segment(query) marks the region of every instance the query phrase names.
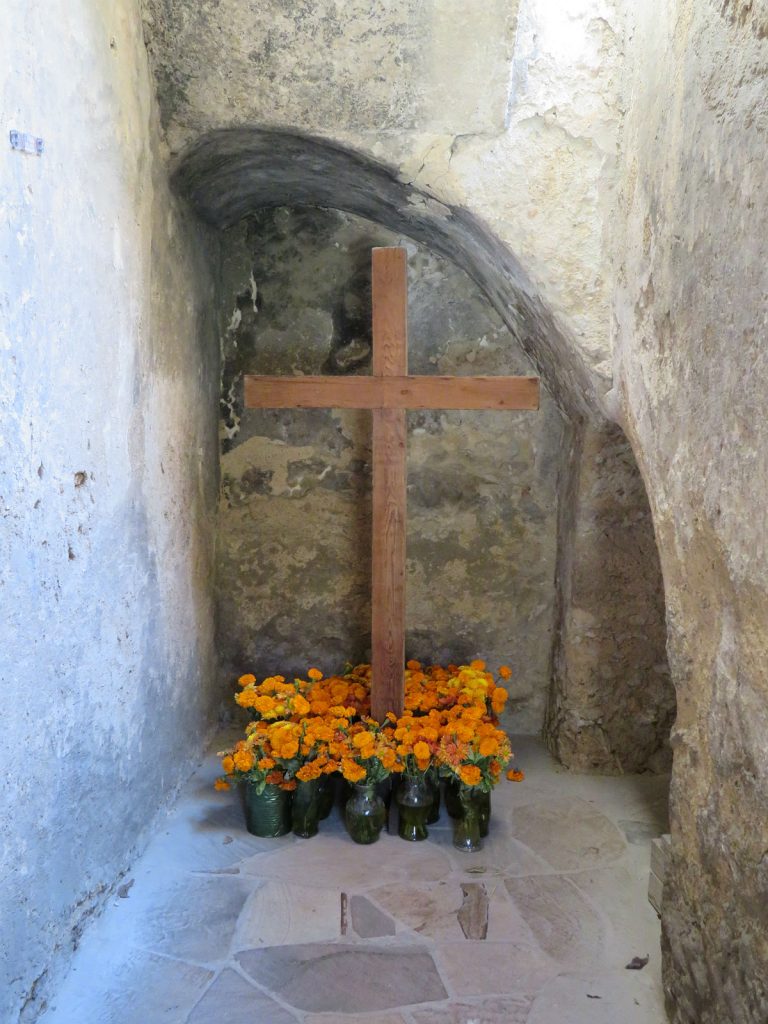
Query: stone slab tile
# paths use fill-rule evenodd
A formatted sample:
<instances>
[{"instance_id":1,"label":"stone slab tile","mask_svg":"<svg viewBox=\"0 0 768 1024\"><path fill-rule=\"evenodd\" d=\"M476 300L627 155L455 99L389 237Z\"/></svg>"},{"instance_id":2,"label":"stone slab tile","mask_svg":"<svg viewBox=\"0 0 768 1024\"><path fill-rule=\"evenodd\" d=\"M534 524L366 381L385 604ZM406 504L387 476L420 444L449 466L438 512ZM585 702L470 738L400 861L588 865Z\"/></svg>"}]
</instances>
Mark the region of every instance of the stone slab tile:
<instances>
[{"instance_id":1,"label":"stone slab tile","mask_svg":"<svg viewBox=\"0 0 768 1024\"><path fill-rule=\"evenodd\" d=\"M406 1024L404 1017L398 1013L376 1013L361 1015L344 1015L343 1024ZM342 1024L342 1019L335 1013L309 1014L304 1017L304 1024ZM250 1024L257 1024L257 1022L250 1022Z\"/></svg>"},{"instance_id":2,"label":"stone slab tile","mask_svg":"<svg viewBox=\"0 0 768 1024\"><path fill-rule=\"evenodd\" d=\"M489 999L476 1002L452 1001L444 1006L419 1009L412 1012L413 1024L526 1024L531 1004L531 997L521 995L510 997Z\"/></svg>"},{"instance_id":3,"label":"stone slab tile","mask_svg":"<svg viewBox=\"0 0 768 1024\"><path fill-rule=\"evenodd\" d=\"M282 881L287 877L311 881L312 885L347 892L362 891L380 884L406 878L413 882L439 880L451 872L451 862L445 854L429 843L408 843L395 836L383 835L377 843L363 847L356 846L345 834L328 832L265 856L260 856L244 862L241 869L244 873L266 879L270 878Z\"/></svg>"},{"instance_id":4,"label":"stone slab tile","mask_svg":"<svg viewBox=\"0 0 768 1024\"><path fill-rule=\"evenodd\" d=\"M488 892L484 883L470 882L461 884L463 896L463 903L457 914L457 919L466 939L473 940L485 940L488 932L489 901Z\"/></svg>"},{"instance_id":5,"label":"stone slab tile","mask_svg":"<svg viewBox=\"0 0 768 1024\"><path fill-rule=\"evenodd\" d=\"M384 913L367 898L358 894L351 897L350 904L351 923L355 933L362 938L370 938L387 936L396 934L396 926L391 917Z\"/></svg>"},{"instance_id":6,"label":"stone slab tile","mask_svg":"<svg viewBox=\"0 0 768 1024\"><path fill-rule=\"evenodd\" d=\"M555 875L506 879L505 884L512 902L530 929L541 949L561 965L574 969L600 963L605 955L605 930L598 914L573 883L567 878Z\"/></svg>"},{"instance_id":7,"label":"stone slab tile","mask_svg":"<svg viewBox=\"0 0 768 1024\"><path fill-rule=\"evenodd\" d=\"M471 876L504 875L514 874L523 875L547 873L552 870L551 866L546 860L517 840L512 831L512 826L501 813L492 820L490 834L483 841L483 849L474 853L467 853L456 849L453 845L453 828L436 833L430 832L430 843L444 852L450 860L454 871Z\"/></svg>"},{"instance_id":8,"label":"stone slab tile","mask_svg":"<svg viewBox=\"0 0 768 1024\"><path fill-rule=\"evenodd\" d=\"M372 1012L446 999L447 995L431 955L417 947L399 946L380 947L321 944L309 944L243 951L236 956L247 975L295 1008L316 1013L353 1013Z\"/></svg>"},{"instance_id":9,"label":"stone slab tile","mask_svg":"<svg viewBox=\"0 0 768 1024\"><path fill-rule=\"evenodd\" d=\"M269 880L249 897L239 916L232 944L234 950L256 948L260 946L289 945L335 939L340 936L341 922L341 893L328 889L320 889Z\"/></svg>"},{"instance_id":10,"label":"stone slab tile","mask_svg":"<svg viewBox=\"0 0 768 1024\"><path fill-rule=\"evenodd\" d=\"M434 952L440 972L446 983L457 997L533 994L558 971L558 966L534 945L512 939L504 942L469 942L464 940L460 943L441 944Z\"/></svg>"},{"instance_id":11,"label":"stone slab tile","mask_svg":"<svg viewBox=\"0 0 768 1024\"><path fill-rule=\"evenodd\" d=\"M202 963L212 963L226 959L241 910L254 888L253 880L231 875L193 876L181 880L177 878L145 909L136 925L137 944L145 948L177 958Z\"/></svg>"},{"instance_id":12,"label":"stone slab tile","mask_svg":"<svg viewBox=\"0 0 768 1024\"><path fill-rule=\"evenodd\" d=\"M655 823L642 820L626 819L618 819L617 824L625 836L628 843L635 845L649 845L651 841L659 836L659 828Z\"/></svg>"},{"instance_id":13,"label":"stone slab tile","mask_svg":"<svg viewBox=\"0 0 768 1024\"><path fill-rule=\"evenodd\" d=\"M45 1018L46 1024L131 1024L185 1024L188 1014L214 976L210 970L141 951L131 951L121 963L101 963L103 973L90 973L88 978L78 978L76 972L70 975Z\"/></svg>"},{"instance_id":14,"label":"stone slab tile","mask_svg":"<svg viewBox=\"0 0 768 1024\"><path fill-rule=\"evenodd\" d=\"M227 968L219 975L189 1016L187 1024L255 1024L262 1021L269 1024L297 1024L297 1017L290 1013L265 994L252 986L233 970Z\"/></svg>"},{"instance_id":15,"label":"stone slab tile","mask_svg":"<svg viewBox=\"0 0 768 1024\"><path fill-rule=\"evenodd\" d=\"M405 927L419 934L436 940L457 941L464 937L457 916L463 904L463 894L461 884L453 880L421 885L394 883L371 890L370 895L383 909Z\"/></svg>"},{"instance_id":16,"label":"stone slab tile","mask_svg":"<svg viewBox=\"0 0 768 1024\"><path fill-rule=\"evenodd\" d=\"M615 861L626 852L626 844L622 835L613 822L585 801L578 799L553 799L544 804L526 804L511 811L512 832L515 838L557 871L575 871Z\"/></svg>"},{"instance_id":17,"label":"stone slab tile","mask_svg":"<svg viewBox=\"0 0 768 1024\"><path fill-rule=\"evenodd\" d=\"M628 1024L666 1024L666 1016L660 989L641 976L643 972L631 971L591 975L562 975L549 982L535 998L527 1024Z\"/></svg>"},{"instance_id":18,"label":"stone slab tile","mask_svg":"<svg viewBox=\"0 0 768 1024\"><path fill-rule=\"evenodd\" d=\"M204 786L195 788L194 798L185 794L175 811L152 841L144 858L147 867L155 870L172 867L178 870L209 872L232 870L240 861L260 853L275 852L276 848L292 845L296 840L292 834L278 839L264 839L250 835L246 830L244 810L238 792L215 793L206 778Z\"/></svg>"},{"instance_id":19,"label":"stone slab tile","mask_svg":"<svg viewBox=\"0 0 768 1024\"><path fill-rule=\"evenodd\" d=\"M643 974L660 974L660 942L658 917L647 899L647 870L641 873L629 870L623 863L609 867L576 873L569 878L601 916L607 931L603 967L620 969L636 955L651 955L651 960Z\"/></svg>"}]
</instances>

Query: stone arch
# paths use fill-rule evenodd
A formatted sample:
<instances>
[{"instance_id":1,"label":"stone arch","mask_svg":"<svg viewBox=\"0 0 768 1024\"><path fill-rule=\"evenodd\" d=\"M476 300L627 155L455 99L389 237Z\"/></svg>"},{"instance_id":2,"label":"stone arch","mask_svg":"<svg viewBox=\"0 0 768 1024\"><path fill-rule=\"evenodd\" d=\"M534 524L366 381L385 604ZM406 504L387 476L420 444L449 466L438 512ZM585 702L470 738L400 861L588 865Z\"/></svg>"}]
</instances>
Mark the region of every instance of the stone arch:
<instances>
[{"instance_id":1,"label":"stone arch","mask_svg":"<svg viewBox=\"0 0 768 1024\"><path fill-rule=\"evenodd\" d=\"M234 128L211 131L176 158L172 178L177 191L185 196L202 219L216 228L227 228L258 206L324 206L355 214L405 234L457 264L483 291L535 366L561 409L571 418L599 419L603 415L596 381L542 300L516 257L472 213L444 202L399 177L395 170L362 154L329 141L292 131L254 128Z\"/></svg>"},{"instance_id":2,"label":"stone arch","mask_svg":"<svg viewBox=\"0 0 768 1024\"><path fill-rule=\"evenodd\" d=\"M405 181L392 168L339 144L289 130L232 127L208 133L175 159L172 183L205 222L218 229L228 229L259 207L326 207L357 215L412 238L459 266L480 288L537 369L569 425L562 453L556 579L557 597L548 704L544 727L546 741L561 760L575 769L620 772L668 766L668 739L675 703L667 665L663 588L647 496L630 444L620 428L606 416L598 383L535 289L516 257L470 212L448 204Z\"/></svg>"}]
</instances>

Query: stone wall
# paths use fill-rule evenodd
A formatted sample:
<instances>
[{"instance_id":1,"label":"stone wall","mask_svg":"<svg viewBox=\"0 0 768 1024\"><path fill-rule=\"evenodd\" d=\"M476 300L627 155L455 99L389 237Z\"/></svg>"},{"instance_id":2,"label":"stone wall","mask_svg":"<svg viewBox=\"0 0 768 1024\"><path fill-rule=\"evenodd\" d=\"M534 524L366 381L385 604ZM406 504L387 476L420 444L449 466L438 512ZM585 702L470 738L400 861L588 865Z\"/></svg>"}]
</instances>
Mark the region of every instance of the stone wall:
<instances>
[{"instance_id":1,"label":"stone wall","mask_svg":"<svg viewBox=\"0 0 768 1024\"><path fill-rule=\"evenodd\" d=\"M101 906L141 845L147 828L187 774L204 741L213 705L211 574L216 454L217 351L210 280L203 259L204 238L168 192L138 11L131 0L53 0L46 4L9 0L0 7L0 103L4 152L0 169L0 505L2 742L0 746L0 1020L31 1022L43 1007L89 919ZM42 157L10 151L9 129L30 130L46 140Z\"/></svg>"},{"instance_id":2,"label":"stone wall","mask_svg":"<svg viewBox=\"0 0 768 1024\"><path fill-rule=\"evenodd\" d=\"M317 0L311 4L287 4L282 0L246 3L241 0L144 0L147 40L158 80L160 104L171 150L177 152L216 129L227 127L292 128L344 144L396 167L402 180L445 203L474 213L514 252L568 336L574 352L594 371L598 389L610 388L610 311L613 265L604 240L612 211L622 113L624 0L490 0L469 4L464 0L395 0L374 6L364 0Z\"/></svg>"},{"instance_id":3,"label":"stone wall","mask_svg":"<svg viewBox=\"0 0 768 1024\"><path fill-rule=\"evenodd\" d=\"M762 1024L768 1017L768 743L768 430L765 413L768 378L765 311L768 299L768 115L768 20L765 4L726 0L662 0L637 7L624 149L625 168L617 262L620 267L616 376L627 428L648 485L665 580L671 665L679 699L671 801L673 851L664 899L665 982L674 1024Z\"/></svg>"},{"instance_id":4,"label":"stone wall","mask_svg":"<svg viewBox=\"0 0 768 1024\"><path fill-rule=\"evenodd\" d=\"M222 494L219 517L218 572L219 649L227 693L239 672L303 671L310 662L329 672L370 655L370 415L362 411L244 411L241 382L243 373L370 373L370 249L376 245L406 244L409 251L409 368L412 373L471 374L530 373L532 368L496 312L463 271L424 248L368 221L334 211L304 208L264 210L223 234L224 363L222 441ZM540 731L548 682L553 615L557 479L565 422L546 390L539 413L421 412L409 414L407 654L422 659L466 660L481 655L494 667L507 661L514 669L508 725L518 731Z\"/></svg>"},{"instance_id":5,"label":"stone wall","mask_svg":"<svg viewBox=\"0 0 768 1024\"><path fill-rule=\"evenodd\" d=\"M668 770L672 759L669 738L675 712L675 697L667 661L664 592L650 511L644 485L627 438L616 425L597 428L581 425L572 431L568 456L562 471L559 500L556 630L552 678L544 731L550 747L562 762L574 770L613 773Z\"/></svg>"}]
</instances>

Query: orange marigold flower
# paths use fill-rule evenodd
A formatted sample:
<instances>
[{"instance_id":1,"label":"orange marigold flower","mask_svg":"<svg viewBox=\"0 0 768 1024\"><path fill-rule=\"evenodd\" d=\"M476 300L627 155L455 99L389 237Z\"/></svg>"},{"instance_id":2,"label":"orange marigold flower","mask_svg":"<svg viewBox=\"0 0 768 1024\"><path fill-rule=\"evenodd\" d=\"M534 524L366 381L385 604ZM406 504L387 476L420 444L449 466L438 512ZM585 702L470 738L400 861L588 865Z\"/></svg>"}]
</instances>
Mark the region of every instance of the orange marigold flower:
<instances>
[{"instance_id":1,"label":"orange marigold flower","mask_svg":"<svg viewBox=\"0 0 768 1024\"><path fill-rule=\"evenodd\" d=\"M485 660L477 659L470 662L470 668L476 670L481 671L485 670L486 665Z\"/></svg>"},{"instance_id":2,"label":"orange marigold flower","mask_svg":"<svg viewBox=\"0 0 768 1024\"><path fill-rule=\"evenodd\" d=\"M297 694L293 701L293 713L303 716L308 714L311 708L310 702L305 699L301 694Z\"/></svg>"},{"instance_id":3,"label":"orange marigold flower","mask_svg":"<svg viewBox=\"0 0 768 1024\"><path fill-rule=\"evenodd\" d=\"M396 757L395 753L391 748L387 748L379 754L380 761L385 770L392 770L396 761Z\"/></svg>"},{"instance_id":4,"label":"orange marigold flower","mask_svg":"<svg viewBox=\"0 0 768 1024\"><path fill-rule=\"evenodd\" d=\"M479 767L475 765L462 765L459 771L459 774L462 782L469 786L477 785L481 780L482 775Z\"/></svg>"},{"instance_id":5,"label":"orange marigold flower","mask_svg":"<svg viewBox=\"0 0 768 1024\"><path fill-rule=\"evenodd\" d=\"M507 680L511 678L512 672L510 668L506 665L502 665L499 669L499 674L503 679Z\"/></svg>"},{"instance_id":6,"label":"orange marigold flower","mask_svg":"<svg viewBox=\"0 0 768 1024\"><path fill-rule=\"evenodd\" d=\"M428 760L430 756L430 750L428 744L423 741L418 741L413 748L413 752L417 759L417 760L422 761Z\"/></svg>"},{"instance_id":7,"label":"orange marigold flower","mask_svg":"<svg viewBox=\"0 0 768 1024\"><path fill-rule=\"evenodd\" d=\"M229 782L224 778L216 778L214 785L215 790L220 791L229 789Z\"/></svg>"},{"instance_id":8,"label":"orange marigold flower","mask_svg":"<svg viewBox=\"0 0 768 1024\"><path fill-rule=\"evenodd\" d=\"M343 758L341 764L341 771L345 780L351 783L355 783L366 777L366 769L357 764L354 760L347 758Z\"/></svg>"},{"instance_id":9,"label":"orange marigold flower","mask_svg":"<svg viewBox=\"0 0 768 1024\"><path fill-rule=\"evenodd\" d=\"M301 766L296 773L296 778L302 781L310 781L319 777L322 773L322 764L317 760L312 760Z\"/></svg>"},{"instance_id":10,"label":"orange marigold flower","mask_svg":"<svg viewBox=\"0 0 768 1024\"><path fill-rule=\"evenodd\" d=\"M488 757L497 753L498 749L498 741L491 736L485 736L480 740L479 747L479 752L482 757Z\"/></svg>"},{"instance_id":11,"label":"orange marigold flower","mask_svg":"<svg viewBox=\"0 0 768 1024\"><path fill-rule=\"evenodd\" d=\"M508 698L508 691L502 687L496 687L492 695L491 700L492 706L494 710L502 710Z\"/></svg>"},{"instance_id":12,"label":"orange marigold flower","mask_svg":"<svg viewBox=\"0 0 768 1024\"><path fill-rule=\"evenodd\" d=\"M235 765L232 756L228 755L222 758L222 768L225 773L230 774L234 771Z\"/></svg>"},{"instance_id":13,"label":"orange marigold flower","mask_svg":"<svg viewBox=\"0 0 768 1024\"><path fill-rule=\"evenodd\" d=\"M263 757L257 762L257 766L260 770L265 771L272 769L275 765L274 759L270 757Z\"/></svg>"},{"instance_id":14,"label":"orange marigold flower","mask_svg":"<svg viewBox=\"0 0 768 1024\"><path fill-rule=\"evenodd\" d=\"M308 678L314 681L320 681L323 677L323 673L318 669L313 667L308 670Z\"/></svg>"},{"instance_id":15,"label":"orange marigold flower","mask_svg":"<svg viewBox=\"0 0 768 1024\"><path fill-rule=\"evenodd\" d=\"M421 667L421 663L418 661L412 659L407 661L406 666L409 670L414 671L418 671Z\"/></svg>"},{"instance_id":16,"label":"orange marigold flower","mask_svg":"<svg viewBox=\"0 0 768 1024\"><path fill-rule=\"evenodd\" d=\"M256 682L256 678L253 674L245 674L238 678L237 683L242 687L250 685Z\"/></svg>"},{"instance_id":17,"label":"orange marigold flower","mask_svg":"<svg viewBox=\"0 0 768 1024\"><path fill-rule=\"evenodd\" d=\"M525 774L523 770L510 769L506 774L507 779L514 782L519 782L524 780Z\"/></svg>"},{"instance_id":18,"label":"orange marigold flower","mask_svg":"<svg viewBox=\"0 0 768 1024\"><path fill-rule=\"evenodd\" d=\"M253 753L248 750L237 750L234 755L234 765L239 771L246 772L250 771L253 767L255 763L255 759Z\"/></svg>"}]
</instances>

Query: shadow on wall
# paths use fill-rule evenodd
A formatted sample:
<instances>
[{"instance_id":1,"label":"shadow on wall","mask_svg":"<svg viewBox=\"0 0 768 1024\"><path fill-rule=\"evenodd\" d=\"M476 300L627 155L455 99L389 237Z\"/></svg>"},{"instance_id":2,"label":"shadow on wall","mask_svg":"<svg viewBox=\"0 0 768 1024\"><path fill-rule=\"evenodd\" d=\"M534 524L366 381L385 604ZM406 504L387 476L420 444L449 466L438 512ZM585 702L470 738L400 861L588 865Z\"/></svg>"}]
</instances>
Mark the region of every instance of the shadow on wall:
<instances>
[{"instance_id":1,"label":"shadow on wall","mask_svg":"<svg viewBox=\"0 0 768 1024\"><path fill-rule=\"evenodd\" d=\"M612 772L665 768L674 697L666 663L663 589L645 490L630 447L620 429L606 420L593 377L530 283L517 259L474 217L402 182L394 170L335 144L289 132L253 129L229 129L210 133L178 159L173 182L207 223L226 230L267 207L321 207L347 211L415 240L464 269L490 302L519 346L532 361L565 418L560 470L554 641L551 659L552 681L544 732L552 750L568 765L577 769ZM326 344L321 373L334 348Z\"/></svg>"}]
</instances>

